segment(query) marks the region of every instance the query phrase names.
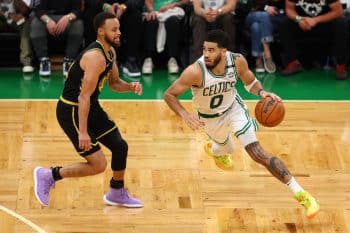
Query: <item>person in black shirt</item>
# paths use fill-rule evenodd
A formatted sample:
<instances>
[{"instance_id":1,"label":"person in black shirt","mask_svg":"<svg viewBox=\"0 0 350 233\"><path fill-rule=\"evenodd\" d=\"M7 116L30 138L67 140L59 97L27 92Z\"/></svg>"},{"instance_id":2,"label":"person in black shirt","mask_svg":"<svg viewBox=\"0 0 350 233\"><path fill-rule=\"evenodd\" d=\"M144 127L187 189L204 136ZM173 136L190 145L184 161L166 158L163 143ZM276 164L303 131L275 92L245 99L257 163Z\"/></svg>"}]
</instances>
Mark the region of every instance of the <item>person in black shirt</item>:
<instances>
[{"instance_id":1,"label":"person in black shirt","mask_svg":"<svg viewBox=\"0 0 350 233\"><path fill-rule=\"evenodd\" d=\"M282 75L290 75L302 71L303 69L297 57L296 39L310 38L327 38L332 47L332 52L336 62L336 79L341 80L347 79L346 63L347 59L347 45L348 45L346 29L346 23L343 14L342 6L339 0L286 0L286 13L287 17L280 27L280 31L281 43L286 55L287 64L286 68L282 71Z\"/></svg>"},{"instance_id":2,"label":"person in black shirt","mask_svg":"<svg viewBox=\"0 0 350 233\"><path fill-rule=\"evenodd\" d=\"M73 144L76 150L86 161L85 163L77 163L64 167L54 167L50 169L40 167L36 167L34 171L35 195L41 204L47 206L49 203L49 193L55 182L63 178L88 176L97 174L103 172L107 165L107 161L100 147L99 143L101 143L109 149L112 153L111 167L113 171L113 176L110 182L110 191L104 197L104 201L110 205L120 205L128 207L142 207L143 205L141 201L130 196L124 186L124 172L126 167L126 163L128 150L128 144L122 137L115 123L108 116L101 107L97 99L107 78L109 86L113 91L122 92L127 92L132 91L139 95L142 95L142 85L138 82L127 83L120 79L115 60L115 51L112 46L119 47L120 39L119 21L113 14L107 13L99 13L94 20L94 25L97 32L97 41L90 44L77 58L73 63L68 73L63 92L57 105L56 113L58 122Z\"/></svg>"},{"instance_id":3,"label":"person in black shirt","mask_svg":"<svg viewBox=\"0 0 350 233\"><path fill-rule=\"evenodd\" d=\"M48 55L48 51L47 38L48 34L52 37L65 37L66 43L65 56L63 62L63 75L67 74L69 66L72 61L77 55L83 40L83 22L81 19L81 0L62 0L58 1L52 0L41 0L36 10L36 17L33 18L31 25L31 30L30 35L34 50L40 62L40 67L39 74L42 76L47 76L51 74L51 64Z\"/></svg>"}]
</instances>

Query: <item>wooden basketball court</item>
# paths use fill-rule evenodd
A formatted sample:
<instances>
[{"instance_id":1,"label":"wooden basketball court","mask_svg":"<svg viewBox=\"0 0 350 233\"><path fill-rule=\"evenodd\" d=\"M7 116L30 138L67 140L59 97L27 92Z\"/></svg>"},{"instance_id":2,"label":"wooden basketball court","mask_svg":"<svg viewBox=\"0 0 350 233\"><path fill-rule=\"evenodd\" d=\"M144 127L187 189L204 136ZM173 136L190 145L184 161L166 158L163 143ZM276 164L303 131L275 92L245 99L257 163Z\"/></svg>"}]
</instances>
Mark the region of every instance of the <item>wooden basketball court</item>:
<instances>
[{"instance_id":1,"label":"wooden basketball court","mask_svg":"<svg viewBox=\"0 0 350 233\"><path fill-rule=\"evenodd\" d=\"M133 195L143 200L145 207L140 209L130 209L107 206L102 202L102 196L108 189L111 171L96 176L76 179L67 179L57 183L51 194L50 207L43 207L36 201L33 191L32 171L35 166L46 166L65 165L75 162L84 161L76 153L56 121L54 101L1 101L0 106L0 178L0 205L8 208L48 232L92 232L145 233L268 233L277 232L298 233L345 233L350 231L350 102L286 102L286 119L276 128L261 128L258 134L261 143L267 150L281 158L303 187L319 199L322 211L311 221L307 220L303 210L293 198L290 190L270 175L268 171L251 160L235 139L234 170L227 172L218 169L210 157L206 155L202 148L206 138L204 132L193 132L160 101L109 101L101 102L105 109L116 122L124 137L129 142L129 156L127 168L126 183L129 190ZM0 210L0 232L39 232L21 219ZM255 102L248 102L252 114ZM110 162L110 153L104 147L104 152ZM185 106L191 110L192 104L186 101Z\"/></svg>"}]
</instances>

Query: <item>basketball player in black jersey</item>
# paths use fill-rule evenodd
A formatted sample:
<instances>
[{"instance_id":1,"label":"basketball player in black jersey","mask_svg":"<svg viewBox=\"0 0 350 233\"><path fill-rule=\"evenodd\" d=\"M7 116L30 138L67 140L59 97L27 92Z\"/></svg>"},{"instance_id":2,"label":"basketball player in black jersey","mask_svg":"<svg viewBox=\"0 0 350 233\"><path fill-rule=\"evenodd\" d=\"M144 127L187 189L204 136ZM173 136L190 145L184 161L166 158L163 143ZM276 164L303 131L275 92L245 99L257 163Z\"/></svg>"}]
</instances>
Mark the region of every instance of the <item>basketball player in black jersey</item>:
<instances>
[{"instance_id":1,"label":"basketball player in black jersey","mask_svg":"<svg viewBox=\"0 0 350 233\"><path fill-rule=\"evenodd\" d=\"M98 100L98 97L105 81L107 78L109 86L113 91L122 92L133 92L139 95L142 95L142 85L138 82L127 83L120 79L115 60L116 55L113 46L117 47L120 43L120 38L119 21L113 14L103 12L95 16L94 21L94 27L97 33L97 40L89 45L76 59L70 68L64 88L56 109L57 118L60 125L73 144L77 152L87 160L83 163L77 163L64 167L54 167L50 169L40 167L36 167L34 171L35 195L39 202L46 207L49 203L49 193L55 182L63 178L74 177L80 177L94 175L102 172L106 169L107 161L100 147L99 143L105 145L112 153L111 167L113 171L113 176L110 182L110 190L103 198L106 203L110 205L121 205L127 207L142 207L143 205L141 201L130 196L124 186L124 174L127 159L128 145L121 135L115 123L111 120L101 107Z\"/></svg>"}]
</instances>

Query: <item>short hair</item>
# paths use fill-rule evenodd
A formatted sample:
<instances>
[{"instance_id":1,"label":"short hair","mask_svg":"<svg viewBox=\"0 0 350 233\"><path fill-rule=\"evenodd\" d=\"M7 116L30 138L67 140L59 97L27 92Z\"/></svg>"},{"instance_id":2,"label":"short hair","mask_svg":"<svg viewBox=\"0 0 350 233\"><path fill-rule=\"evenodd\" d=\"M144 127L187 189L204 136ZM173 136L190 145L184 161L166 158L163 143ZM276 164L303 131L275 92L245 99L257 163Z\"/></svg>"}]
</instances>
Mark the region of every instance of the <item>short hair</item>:
<instances>
[{"instance_id":1,"label":"short hair","mask_svg":"<svg viewBox=\"0 0 350 233\"><path fill-rule=\"evenodd\" d=\"M216 29L208 32L206 36L205 41L210 42L212 42L217 43L219 48L228 48L229 42L229 38L227 33L221 30Z\"/></svg>"},{"instance_id":2,"label":"short hair","mask_svg":"<svg viewBox=\"0 0 350 233\"><path fill-rule=\"evenodd\" d=\"M108 12L102 12L98 14L94 17L93 24L95 32L97 32L98 28L102 27L105 23L106 20L108 19L112 19L116 17L116 16Z\"/></svg>"}]
</instances>

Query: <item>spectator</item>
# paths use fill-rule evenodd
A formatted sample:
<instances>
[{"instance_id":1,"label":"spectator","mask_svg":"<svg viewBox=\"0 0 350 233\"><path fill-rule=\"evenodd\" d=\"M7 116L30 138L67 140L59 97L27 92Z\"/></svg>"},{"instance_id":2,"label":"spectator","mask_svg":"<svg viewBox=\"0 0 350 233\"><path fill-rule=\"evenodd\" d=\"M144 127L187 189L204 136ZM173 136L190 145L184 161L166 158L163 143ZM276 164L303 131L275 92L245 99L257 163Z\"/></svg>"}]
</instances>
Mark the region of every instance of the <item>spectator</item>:
<instances>
[{"instance_id":1,"label":"spectator","mask_svg":"<svg viewBox=\"0 0 350 233\"><path fill-rule=\"evenodd\" d=\"M234 16L233 14L235 10L237 1L235 0L193 0L194 14L192 25L193 31L193 45L192 49L191 62L193 62L199 58L202 53L202 47L207 31L219 28L228 33L229 37L229 45L228 50L235 51L235 31Z\"/></svg>"},{"instance_id":2,"label":"spectator","mask_svg":"<svg viewBox=\"0 0 350 233\"><path fill-rule=\"evenodd\" d=\"M261 73L266 71L269 73L274 73L276 70L276 66L273 60L272 55L270 48L270 44L273 40L273 27L271 18L276 16L280 13L277 7L270 5L268 5L268 1L258 0L253 2L252 8L246 19L246 25L250 31L251 37L251 46L252 56L255 57L255 72Z\"/></svg>"},{"instance_id":3,"label":"spectator","mask_svg":"<svg viewBox=\"0 0 350 233\"><path fill-rule=\"evenodd\" d=\"M141 75L141 71L139 65L140 49L142 34L142 11L144 4L144 0L85 0L85 8L84 15L85 29L86 31L85 36L88 44L96 39L96 34L93 29L93 25L92 20L96 14L102 11L107 11L116 15L122 25L120 29L122 34L121 42L122 41L120 50L118 48L118 53L120 52L118 59L122 64L122 72L131 77L136 77Z\"/></svg>"},{"instance_id":4,"label":"spectator","mask_svg":"<svg viewBox=\"0 0 350 233\"><path fill-rule=\"evenodd\" d=\"M180 46L180 38L181 20L185 14L184 10L180 6L187 3L189 0L183 0L179 1L175 0L145 0L145 4L148 11L144 13L144 41L145 59L142 68L142 73L147 74L151 74L153 70L152 54L163 52L165 43L167 54L169 58L167 66L169 73L179 73L179 67L177 61L179 58Z\"/></svg>"},{"instance_id":5,"label":"spectator","mask_svg":"<svg viewBox=\"0 0 350 233\"><path fill-rule=\"evenodd\" d=\"M54 0L40 0L40 3L36 11L36 17L33 18L31 25L31 30L30 35L34 50L40 62L40 67L39 74L43 76L47 76L51 74L51 63L48 57L48 47L47 39L48 33L53 38L61 37L66 39L65 56L63 62L63 75L68 74L69 65L79 52L83 39L83 22L80 18L81 14L81 0L62 0L58 1Z\"/></svg>"},{"instance_id":6,"label":"spectator","mask_svg":"<svg viewBox=\"0 0 350 233\"><path fill-rule=\"evenodd\" d=\"M24 67L22 69L23 73L30 73L34 71L32 64L33 58L32 48L31 47L29 34L30 30L30 15L33 8L35 4L34 0L30 1L31 0L0 0L0 28L4 28L7 23L11 28L12 28L19 32L20 36L20 61Z\"/></svg>"},{"instance_id":7,"label":"spectator","mask_svg":"<svg viewBox=\"0 0 350 233\"><path fill-rule=\"evenodd\" d=\"M281 41L288 63L286 68L282 71L282 75L290 75L302 71L303 69L297 57L296 39L305 38L305 37L324 38L328 39L332 45L332 51L336 61L336 79L342 80L347 79L346 63L347 57L347 37L345 20L343 17L343 11L341 3L337 0L327 0L323 1L319 0L286 0L286 14L288 18L281 24Z\"/></svg>"}]
</instances>

